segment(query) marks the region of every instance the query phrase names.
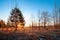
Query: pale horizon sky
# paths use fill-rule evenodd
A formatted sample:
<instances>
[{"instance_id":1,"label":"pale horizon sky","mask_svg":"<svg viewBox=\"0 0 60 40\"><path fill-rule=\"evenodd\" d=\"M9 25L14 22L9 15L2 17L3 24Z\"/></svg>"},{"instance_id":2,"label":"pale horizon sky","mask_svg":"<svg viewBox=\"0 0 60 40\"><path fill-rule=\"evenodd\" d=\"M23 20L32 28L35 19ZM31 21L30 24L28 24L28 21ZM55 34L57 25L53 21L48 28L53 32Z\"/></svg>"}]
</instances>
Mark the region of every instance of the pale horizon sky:
<instances>
[{"instance_id":1,"label":"pale horizon sky","mask_svg":"<svg viewBox=\"0 0 60 40\"><path fill-rule=\"evenodd\" d=\"M38 10L40 10L40 12L44 11L48 11L50 16L52 15L52 13L54 6L54 0L18 0L17 3L18 5L17 6L21 11L23 15L26 22L26 26L30 25L31 23L31 15L33 15L35 19L36 23L37 21ZM7 22L8 19L11 11L15 6L15 4L14 0L0 0L0 19L2 19ZM60 0L56 0L57 7L58 6L60 6Z\"/></svg>"}]
</instances>

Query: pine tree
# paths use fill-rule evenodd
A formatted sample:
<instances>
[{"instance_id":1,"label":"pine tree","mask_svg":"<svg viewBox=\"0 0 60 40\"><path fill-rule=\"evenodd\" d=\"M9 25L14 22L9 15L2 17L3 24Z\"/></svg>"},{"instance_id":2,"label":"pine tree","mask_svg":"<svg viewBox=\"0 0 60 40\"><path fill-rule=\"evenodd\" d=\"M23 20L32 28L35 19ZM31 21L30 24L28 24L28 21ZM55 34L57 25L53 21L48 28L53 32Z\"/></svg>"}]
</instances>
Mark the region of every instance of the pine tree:
<instances>
[{"instance_id":1,"label":"pine tree","mask_svg":"<svg viewBox=\"0 0 60 40\"><path fill-rule=\"evenodd\" d=\"M13 11L9 14L11 14L8 20L8 24L11 26L13 26L17 28L17 23L21 23L22 27L23 26L25 25L25 21L21 12L19 9L20 8L15 8L11 10ZM17 30L17 29L16 28L16 30Z\"/></svg>"}]
</instances>

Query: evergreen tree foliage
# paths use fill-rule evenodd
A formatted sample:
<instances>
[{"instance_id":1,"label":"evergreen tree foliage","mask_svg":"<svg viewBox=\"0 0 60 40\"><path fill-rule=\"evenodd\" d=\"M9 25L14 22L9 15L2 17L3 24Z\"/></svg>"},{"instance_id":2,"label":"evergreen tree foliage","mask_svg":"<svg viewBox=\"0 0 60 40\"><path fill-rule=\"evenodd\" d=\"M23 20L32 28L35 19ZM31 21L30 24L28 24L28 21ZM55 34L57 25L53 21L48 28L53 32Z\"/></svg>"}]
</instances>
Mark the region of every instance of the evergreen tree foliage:
<instances>
[{"instance_id":1,"label":"evergreen tree foliage","mask_svg":"<svg viewBox=\"0 0 60 40\"><path fill-rule=\"evenodd\" d=\"M12 26L16 26L17 23L22 23L20 24L24 26L25 25L25 21L23 16L20 10L18 9L20 8L16 8L12 9L12 12L10 14L10 16L8 20L8 24L11 26L12 24Z\"/></svg>"}]
</instances>

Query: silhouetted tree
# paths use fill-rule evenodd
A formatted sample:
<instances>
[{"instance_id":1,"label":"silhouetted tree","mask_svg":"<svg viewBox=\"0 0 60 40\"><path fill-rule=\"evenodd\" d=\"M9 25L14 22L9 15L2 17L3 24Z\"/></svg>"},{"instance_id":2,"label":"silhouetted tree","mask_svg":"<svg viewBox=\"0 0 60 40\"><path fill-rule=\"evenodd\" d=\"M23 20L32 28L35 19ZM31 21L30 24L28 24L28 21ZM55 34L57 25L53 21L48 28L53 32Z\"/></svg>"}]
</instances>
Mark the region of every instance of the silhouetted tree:
<instances>
[{"instance_id":1,"label":"silhouetted tree","mask_svg":"<svg viewBox=\"0 0 60 40\"><path fill-rule=\"evenodd\" d=\"M59 9L59 25L60 23L60 7Z\"/></svg>"},{"instance_id":2,"label":"silhouetted tree","mask_svg":"<svg viewBox=\"0 0 60 40\"><path fill-rule=\"evenodd\" d=\"M40 17L41 17L40 10L38 12L38 25L40 30L40 20L41 22Z\"/></svg>"},{"instance_id":3,"label":"silhouetted tree","mask_svg":"<svg viewBox=\"0 0 60 40\"><path fill-rule=\"evenodd\" d=\"M58 8L57 11L57 20L56 27L59 28L60 28L60 8Z\"/></svg>"},{"instance_id":4,"label":"silhouetted tree","mask_svg":"<svg viewBox=\"0 0 60 40\"><path fill-rule=\"evenodd\" d=\"M14 10L13 8L10 16L8 20L8 25L9 23L11 27L12 26L16 27L16 31L17 29L17 24L20 23L21 23L22 27L23 26L25 25L25 21L23 16L21 12L18 8L14 8Z\"/></svg>"},{"instance_id":5,"label":"silhouetted tree","mask_svg":"<svg viewBox=\"0 0 60 40\"><path fill-rule=\"evenodd\" d=\"M33 15L31 16L32 18L32 31L33 29Z\"/></svg>"},{"instance_id":6,"label":"silhouetted tree","mask_svg":"<svg viewBox=\"0 0 60 40\"><path fill-rule=\"evenodd\" d=\"M5 27L6 25L5 26L5 21L1 20L0 21L0 27Z\"/></svg>"},{"instance_id":7,"label":"silhouetted tree","mask_svg":"<svg viewBox=\"0 0 60 40\"><path fill-rule=\"evenodd\" d=\"M48 12L44 11L42 12L42 16L43 20L42 18L44 24L44 28L46 28L47 22L49 21L48 16Z\"/></svg>"}]
</instances>

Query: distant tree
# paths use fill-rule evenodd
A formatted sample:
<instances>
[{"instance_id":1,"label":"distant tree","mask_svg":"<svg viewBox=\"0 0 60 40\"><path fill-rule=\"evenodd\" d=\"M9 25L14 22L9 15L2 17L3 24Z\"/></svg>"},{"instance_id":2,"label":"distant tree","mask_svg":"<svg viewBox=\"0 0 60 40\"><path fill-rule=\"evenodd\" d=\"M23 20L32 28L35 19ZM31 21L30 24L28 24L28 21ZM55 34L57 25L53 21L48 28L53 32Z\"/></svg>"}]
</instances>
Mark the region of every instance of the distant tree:
<instances>
[{"instance_id":1,"label":"distant tree","mask_svg":"<svg viewBox=\"0 0 60 40\"><path fill-rule=\"evenodd\" d=\"M32 27L32 31L33 29L33 15L31 15L31 20L32 26L31 24Z\"/></svg>"},{"instance_id":2,"label":"distant tree","mask_svg":"<svg viewBox=\"0 0 60 40\"><path fill-rule=\"evenodd\" d=\"M38 25L40 30L40 20L41 22L40 16L41 18L40 10L38 10Z\"/></svg>"},{"instance_id":3,"label":"distant tree","mask_svg":"<svg viewBox=\"0 0 60 40\"><path fill-rule=\"evenodd\" d=\"M18 9L20 8L14 8L14 10L13 8L10 16L8 20L8 25L9 23L11 27L12 26L16 27L16 31L17 29L17 23L21 23L21 24L24 28L25 22L24 18L20 10Z\"/></svg>"},{"instance_id":4,"label":"distant tree","mask_svg":"<svg viewBox=\"0 0 60 40\"><path fill-rule=\"evenodd\" d=\"M60 8L58 10L58 19L59 21L58 21L60 25Z\"/></svg>"},{"instance_id":5,"label":"distant tree","mask_svg":"<svg viewBox=\"0 0 60 40\"><path fill-rule=\"evenodd\" d=\"M42 13L42 18L44 26L45 29L48 21L49 21L48 16L48 12L44 11Z\"/></svg>"},{"instance_id":6,"label":"distant tree","mask_svg":"<svg viewBox=\"0 0 60 40\"><path fill-rule=\"evenodd\" d=\"M57 21L55 26L57 26L55 27L59 29L60 27L60 10L59 6L56 12L57 14L57 20L56 18Z\"/></svg>"},{"instance_id":7,"label":"distant tree","mask_svg":"<svg viewBox=\"0 0 60 40\"><path fill-rule=\"evenodd\" d=\"M59 24L59 29L60 27L60 7L59 10L59 22L58 20Z\"/></svg>"},{"instance_id":8,"label":"distant tree","mask_svg":"<svg viewBox=\"0 0 60 40\"><path fill-rule=\"evenodd\" d=\"M1 20L0 20L0 27L5 27L6 26L5 21Z\"/></svg>"}]
</instances>

